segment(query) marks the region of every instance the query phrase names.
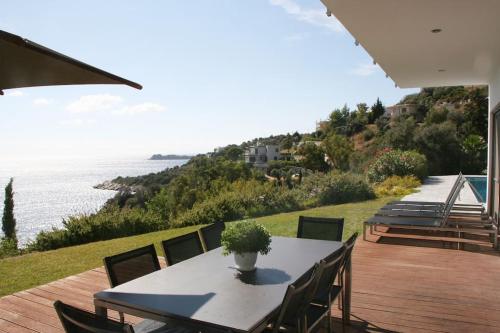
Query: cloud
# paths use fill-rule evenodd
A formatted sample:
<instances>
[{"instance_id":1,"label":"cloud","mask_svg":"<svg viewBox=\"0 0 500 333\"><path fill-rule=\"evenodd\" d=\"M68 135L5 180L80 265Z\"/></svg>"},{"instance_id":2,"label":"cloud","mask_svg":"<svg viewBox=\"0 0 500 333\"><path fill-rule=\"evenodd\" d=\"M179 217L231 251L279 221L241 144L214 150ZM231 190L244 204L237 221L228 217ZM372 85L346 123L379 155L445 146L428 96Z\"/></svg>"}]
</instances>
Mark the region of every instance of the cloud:
<instances>
[{"instance_id":1,"label":"cloud","mask_svg":"<svg viewBox=\"0 0 500 333\"><path fill-rule=\"evenodd\" d=\"M35 106L39 106L41 107L49 105L53 103L53 100L45 98L38 98L32 101Z\"/></svg>"},{"instance_id":2,"label":"cloud","mask_svg":"<svg viewBox=\"0 0 500 333\"><path fill-rule=\"evenodd\" d=\"M350 72L353 74L359 76L369 76L373 74L378 70L380 69L378 65L370 64L360 64Z\"/></svg>"},{"instance_id":3,"label":"cloud","mask_svg":"<svg viewBox=\"0 0 500 333\"><path fill-rule=\"evenodd\" d=\"M346 30L341 23L335 18L333 16L329 17L326 14L326 10L317 8L305 8L301 6L293 0L270 0L271 5L278 6L284 9L285 11L296 19L300 21L308 23L312 25L319 26L335 32L342 32Z\"/></svg>"},{"instance_id":4,"label":"cloud","mask_svg":"<svg viewBox=\"0 0 500 333\"><path fill-rule=\"evenodd\" d=\"M124 114L133 115L154 112L162 112L166 110L167 109L163 106L159 104L148 102L143 103L129 106L126 106L120 109L113 112L115 114Z\"/></svg>"},{"instance_id":5,"label":"cloud","mask_svg":"<svg viewBox=\"0 0 500 333\"><path fill-rule=\"evenodd\" d=\"M5 96L17 97L21 97L25 95L24 92L23 92L19 90L15 90L11 91L7 91L5 92Z\"/></svg>"},{"instance_id":6,"label":"cloud","mask_svg":"<svg viewBox=\"0 0 500 333\"><path fill-rule=\"evenodd\" d=\"M118 106L122 102L122 98L119 96L108 94L98 94L94 95L88 95L80 97L79 99L69 104L66 109L70 112L75 113L84 113L104 111L110 110Z\"/></svg>"},{"instance_id":7,"label":"cloud","mask_svg":"<svg viewBox=\"0 0 500 333\"><path fill-rule=\"evenodd\" d=\"M166 110L165 106L155 103L147 102L131 105L127 105L120 96L118 96L107 94L103 94L99 95L89 95L80 97L79 99L69 104L66 108L70 113L81 113L102 112L117 115L135 115L156 112L162 112ZM72 120L76 123L75 119Z\"/></svg>"}]
</instances>

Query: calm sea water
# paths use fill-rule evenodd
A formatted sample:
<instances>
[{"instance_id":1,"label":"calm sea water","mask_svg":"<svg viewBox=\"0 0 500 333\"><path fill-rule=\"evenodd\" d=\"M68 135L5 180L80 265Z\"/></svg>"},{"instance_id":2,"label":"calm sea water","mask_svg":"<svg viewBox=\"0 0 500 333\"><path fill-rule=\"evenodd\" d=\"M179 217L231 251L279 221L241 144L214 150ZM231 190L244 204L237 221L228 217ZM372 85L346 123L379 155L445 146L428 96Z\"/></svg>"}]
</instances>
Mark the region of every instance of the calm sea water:
<instances>
[{"instance_id":1,"label":"calm sea water","mask_svg":"<svg viewBox=\"0 0 500 333\"><path fill-rule=\"evenodd\" d=\"M171 161L152 161L143 156L138 158L98 159L74 159L17 161L1 161L0 166L0 218L3 213L4 189L10 177L14 177L14 187L15 215L17 222L17 232L19 241L21 245L34 238L40 231L62 226L62 219L71 215L94 212L117 192L112 191L95 189L92 187L106 180L111 180L118 176L137 176L160 171L186 162L185 160Z\"/></svg>"}]
</instances>

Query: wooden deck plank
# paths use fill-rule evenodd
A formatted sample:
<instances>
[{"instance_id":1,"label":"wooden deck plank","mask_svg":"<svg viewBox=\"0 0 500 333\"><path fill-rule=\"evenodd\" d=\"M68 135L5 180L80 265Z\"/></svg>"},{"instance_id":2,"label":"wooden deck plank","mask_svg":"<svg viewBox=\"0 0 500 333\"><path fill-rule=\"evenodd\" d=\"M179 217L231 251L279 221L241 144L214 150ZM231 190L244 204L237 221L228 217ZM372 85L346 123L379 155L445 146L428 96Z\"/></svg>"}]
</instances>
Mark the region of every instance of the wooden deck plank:
<instances>
[{"instance_id":1,"label":"wooden deck plank","mask_svg":"<svg viewBox=\"0 0 500 333\"><path fill-rule=\"evenodd\" d=\"M346 327L346 332L500 332L500 285L497 280L500 275L500 253L487 249L480 252L417 246L407 246L380 241L377 236L371 236L369 241L358 240L353 256L352 326ZM110 287L103 266L62 279L0 298L0 333L11 332L62 332L61 327L52 303L58 299L86 310L93 311L93 293ZM336 307L332 313L334 317L334 327L341 331L340 312ZM117 319L119 314L110 310L110 317ZM136 322L141 319L127 316L127 321ZM161 259L162 267L166 264Z\"/></svg>"},{"instance_id":2,"label":"wooden deck plank","mask_svg":"<svg viewBox=\"0 0 500 333\"><path fill-rule=\"evenodd\" d=\"M37 332L33 330L16 324L4 319L0 318L0 330L10 333L32 333Z\"/></svg>"}]
</instances>

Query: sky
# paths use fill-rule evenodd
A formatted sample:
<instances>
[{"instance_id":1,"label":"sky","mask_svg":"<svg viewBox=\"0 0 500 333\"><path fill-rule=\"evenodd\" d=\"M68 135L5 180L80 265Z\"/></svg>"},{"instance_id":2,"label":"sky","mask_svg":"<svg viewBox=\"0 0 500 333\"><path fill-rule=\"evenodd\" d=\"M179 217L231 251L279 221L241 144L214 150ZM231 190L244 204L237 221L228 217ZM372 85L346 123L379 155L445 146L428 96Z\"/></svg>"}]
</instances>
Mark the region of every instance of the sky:
<instances>
[{"instance_id":1,"label":"sky","mask_svg":"<svg viewBox=\"0 0 500 333\"><path fill-rule=\"evenodd\" d=\"M378 96L385 105L392 105L414 90L397 88L378 66L373 65L371 58L334 17L327 17L321 0L279 0L117 1L19 1L3 2L0 14L0 29L16 34L102 69L142 84L143 90L117 85L106 85L28 88L5 91L6 95L0 97L0 156L4 159L18 159L38 157L150 155L154 153L173 154L193 154L211 151L216 147L271 135L314 131L316 121L327 118L331 111L346 104L353 109L360 101L372 105Z\"/></svg>"}]
</instances>

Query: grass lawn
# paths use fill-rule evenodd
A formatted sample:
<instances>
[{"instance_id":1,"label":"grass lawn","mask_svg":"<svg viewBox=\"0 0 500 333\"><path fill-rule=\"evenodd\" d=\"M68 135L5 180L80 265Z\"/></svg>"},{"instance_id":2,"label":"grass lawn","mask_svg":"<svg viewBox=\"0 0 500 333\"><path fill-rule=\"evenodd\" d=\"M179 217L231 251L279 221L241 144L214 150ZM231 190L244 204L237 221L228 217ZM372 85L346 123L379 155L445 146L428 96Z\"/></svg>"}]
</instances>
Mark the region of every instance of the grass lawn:
<instances>
[{"instance_id":1,"label":"grass lawn","mask_svg":"<svg viewBox=\"0 0 500 333\"><path fill-rule=\"evenodd\" d=\"M21 256L0 260L0 296L6 295L88 270L102 265L102 258L106 256L149 244L154 243L161 256L160 240L171 238L192 231L197 230L200 226L189 227L162 231L76 246L50 251L28 254ZM396 198L389 197L355 203L327 206L306 210L261 217L255 220L264 225L273 235L282 236L296 236L297 224L299 215L332 217L345 217L344 240L355 231L362 232L362 222L371 216L382 206L387 202Z\"/></svg>"}]
</instances>

